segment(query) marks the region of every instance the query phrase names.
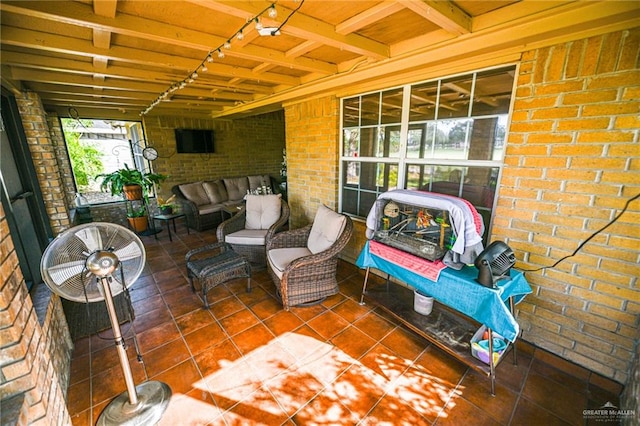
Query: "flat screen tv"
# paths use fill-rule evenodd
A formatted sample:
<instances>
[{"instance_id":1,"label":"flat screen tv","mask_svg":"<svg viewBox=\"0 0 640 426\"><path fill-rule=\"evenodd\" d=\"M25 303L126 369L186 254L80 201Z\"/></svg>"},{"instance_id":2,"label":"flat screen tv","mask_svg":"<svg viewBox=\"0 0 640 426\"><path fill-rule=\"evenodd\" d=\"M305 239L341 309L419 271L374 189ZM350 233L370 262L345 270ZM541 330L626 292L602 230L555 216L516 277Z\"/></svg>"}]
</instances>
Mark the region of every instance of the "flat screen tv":
<instances>
[{"instance_id":1,"label":"flat screen tv","mask_svg":"<svg viewBox=\"0 0 640 426\"><path fill-rule=\"evenodd\" d=\"M185 129L175 129L176 147L177 153L214 153L214 134L213 130Z\"/></svg>"}]
</instances>

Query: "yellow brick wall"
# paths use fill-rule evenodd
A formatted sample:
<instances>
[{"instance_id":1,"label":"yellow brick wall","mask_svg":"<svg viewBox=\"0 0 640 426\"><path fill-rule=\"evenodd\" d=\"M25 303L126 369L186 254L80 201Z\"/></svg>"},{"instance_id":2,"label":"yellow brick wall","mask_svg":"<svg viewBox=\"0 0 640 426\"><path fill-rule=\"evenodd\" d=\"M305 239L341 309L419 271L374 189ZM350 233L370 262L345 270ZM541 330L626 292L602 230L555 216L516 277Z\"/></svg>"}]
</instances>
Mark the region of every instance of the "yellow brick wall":
<instances>
[{"instance_id":1,"label":"yellow brick wall","mask_svg":"<svg viewBox=\"0 0 640 426\"><path fill-rule=\"evenodd\" d=\"M171 195L171 187L176 184L203 180L212 180L221 178L262 174L268 174L274 177L279 177L282 158L282 150L285 145L285 125L282 111L251 117L229 120L209 120L184 117L169 117L165 116L147 117L143 120L147 139L157 150L160 156L153 164L154 171L171 176L161 186L159 194L166 198ZM176 154L176 145L174 132L175 128L209 129L214 131L215 154Z\"/></svg>"},{"instance_id":2,"label":"yellow brick wall","mask_svg":"<svg viewBox=\"0 0 640 426\"><path fill-rule=\"evenodd\" d=\"M640 148L639 144L640 110L640 73L637 66L640 31L636 29L554 46L524 53L517 78L516 96L497 208L490 240L505 240L517 253L519 268L532 269L548 265L571 252L592 233L607 224L623 207L627 199L640 192ZM553 269L526 274L535 292L519 305L518 320L522 326L524 339L621 383L626 383L640 324L640 291L638 287L640 252L640 201L635 201L619 221L596 237L575 256ZM310 223L319 203L337 206L339 175L339 99L324 97L285 106L290 201L293 228ZM356 219L353 238L341 256L354 262L365 241L364 224Z\"/></svg>"},{"instance_id":3,"label":"yellow brick wall","mask_svg":"<svg viewBox=\"0 0 640 426\"><path fill-rule=\"evenodd\" d=\"M615 217L629 199L640 192L640 147L639 143L640 75L638 64L639 28L586 39L524 53L518 74L516 96L494 224L492 240L504 240L515 250L520 269L538 269L572 253L579 244ZM640 292L638 286L640 251L640 200L631 203L628 211L616 222L589 242L578 254L555 267L526 274L534 291L520 306L518 319L523 330L524 339L622 383L626 382L635 345L639 336Z\"/></svg>"}]
</instances>

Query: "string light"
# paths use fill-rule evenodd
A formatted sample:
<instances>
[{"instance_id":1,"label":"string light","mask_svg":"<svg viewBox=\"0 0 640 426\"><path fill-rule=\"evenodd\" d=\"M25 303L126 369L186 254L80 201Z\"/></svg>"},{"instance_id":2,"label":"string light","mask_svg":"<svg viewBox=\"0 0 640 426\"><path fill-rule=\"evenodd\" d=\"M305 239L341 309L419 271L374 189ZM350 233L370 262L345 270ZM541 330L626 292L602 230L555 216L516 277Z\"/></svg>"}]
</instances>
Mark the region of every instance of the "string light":
<instances>
[{"instance_id":1,"label":"string light","mask_svg":"<svg viewBox=\"0 0 640 426\"><path fill-rule=\"evenodd\" d=\"M231 43L234 38L239 41L244 40L244 35L243 30L252 23L255 23L255 29L260 30L264 28L262 23L259 18L266 13L269 18L274 19L277 17L277 11L274 3L273 3L249 20L231 37L225 41L222 45L210 50L205 58L188 77L181 81L173 84L153 101L145 110L140 113L141 116L147 114L164 99L165 101L170 94L184 88L189 84L193 83L198 77L198 71L205 72L209 71L205 63L213 63L214 59L212 54L217 54L218 58L222 59L226 56L222 49L231 49ZM279 31L294 13L298 11L304 2L304 0L302 0L300 4L285 20L271 35L280 34Z\"/></svg>"}]
</instances>

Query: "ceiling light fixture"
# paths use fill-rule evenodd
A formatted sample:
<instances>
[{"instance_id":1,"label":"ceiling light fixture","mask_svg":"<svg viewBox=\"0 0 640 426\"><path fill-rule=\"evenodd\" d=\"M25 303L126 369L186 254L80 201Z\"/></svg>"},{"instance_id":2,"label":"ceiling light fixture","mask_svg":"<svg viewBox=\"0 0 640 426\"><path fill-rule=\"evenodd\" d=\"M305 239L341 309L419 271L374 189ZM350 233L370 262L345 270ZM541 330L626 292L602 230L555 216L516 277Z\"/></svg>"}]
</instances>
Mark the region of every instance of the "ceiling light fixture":
<instances>
[{"instance_id":1,"label":"ceiling light fixture","mask_svg":"<svg viewBox=\"0 0 640 426\"><path fill-rule=\"evenodd\" d=\"M214 62L213 54L216 53L219 59L223 59L225 55L222 49L231 49L231 43L234 38L239 41L244 39L243 29L255 22L255 28L261 36L276 36L281 34L280 30L288 21L302 6L305 0L301 0L297 8L291 12L279 27L264 27L259 18L266 13L269 18L275 19L278 13L276 9L276 4L273 3L252 18L247 20L245 24L231 37L225 41L222 45L210 50L204 60L185 79L179 82L171 84L171 86L154 100L145 110L140 113L140 116L146 115L157 105L163 100L167 100L168 95L180 89L185 88L187 84L193 83L198 78L198 71L205 72L209 71L205 64Z\"/></svg>"}]
</instances>

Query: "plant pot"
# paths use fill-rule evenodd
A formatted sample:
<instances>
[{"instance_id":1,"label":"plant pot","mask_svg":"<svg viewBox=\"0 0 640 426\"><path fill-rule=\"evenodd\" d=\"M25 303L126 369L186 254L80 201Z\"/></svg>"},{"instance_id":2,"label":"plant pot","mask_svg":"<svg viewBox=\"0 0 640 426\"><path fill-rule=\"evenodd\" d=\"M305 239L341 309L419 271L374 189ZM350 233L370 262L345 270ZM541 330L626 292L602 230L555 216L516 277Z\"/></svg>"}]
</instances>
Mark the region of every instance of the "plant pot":
<instances>
[{"instance_id":1,"label":"plant pot","mask_svg":"<svg viewBox=\"0 0 640 426\"><path fill-rule=\"evenodd\" d=\"M173 212L172 206L161 206L159 209L160 213L163 215L171 215Z\"/></svg>"},{"instance_id":2,"label":"plant pot","mask_svg":"<svg viewBox=\"0 0 640 426\"><path fill-rule=\"evenodd\" d=\"M141 217L129 217L128 219L130 227L137 233L140 233L146 231L148 227L148 219L145 215Z\"/></svg>"},{"instance_id":3,"label":"plant pot","mask_svg":"<svg viewBox=\"0 0 640 426\"><path fill-rule=\"evenodd\" d=\"M124 195L127 200L141 200L143 195L142 188L142 186L137 184L132 184L134 185L124 185L123 187L123 191Z\"/></svg>"}]
</instances>

